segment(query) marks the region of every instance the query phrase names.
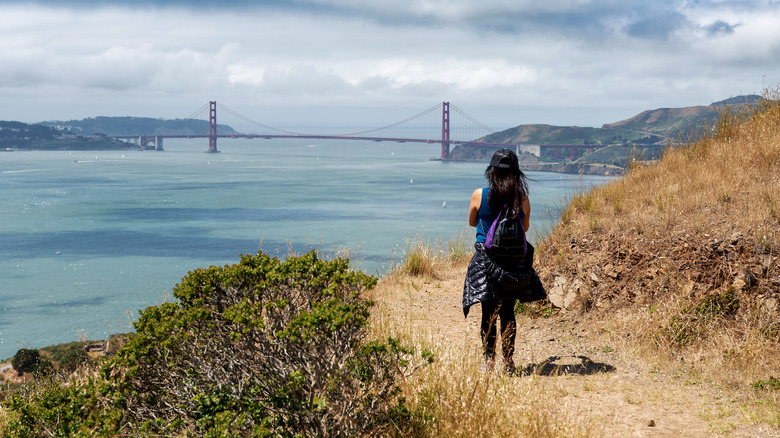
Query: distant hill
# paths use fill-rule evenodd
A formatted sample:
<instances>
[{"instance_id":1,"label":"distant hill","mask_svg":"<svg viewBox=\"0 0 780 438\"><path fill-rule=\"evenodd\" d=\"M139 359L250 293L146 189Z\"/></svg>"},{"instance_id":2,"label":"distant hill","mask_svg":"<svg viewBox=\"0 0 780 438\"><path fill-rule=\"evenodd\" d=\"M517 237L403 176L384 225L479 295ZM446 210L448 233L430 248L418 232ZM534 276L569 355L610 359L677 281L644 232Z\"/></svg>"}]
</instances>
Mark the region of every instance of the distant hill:
<instances>
[{"instance_id":1,"label":"distant hill","mask_svg":"<svg viewBox=\"0 0 780 438\"><path fill-rule=\"evenodd\" d=\"M542 124L525 124L486 136L481 141L493 143L516 143L539 144L591 144L596 145L617 144L640 140L650 137L652 142L659 141L661 138L647 133L637 132L621 129L611 129L570 126L558 126Z\"/></svg>"},{"instance_id":2,"label":"distant hill","mask_svg":"<svg viewBox=\"0 0 780 438\"><path fill-rule=\"evenodd\" d=\"M684 133L693 132L712 122L718 115L723 105L751 105L761 101L763 97L756 95L745 95L733 97L704 106L695 106L679 108L662 108L645 111L631 118L617 122L605 124L600 128L538 124L525 124L494 133L477 140L492 143L549 145L554 144L580 144L600 146L596 151L590 154L577 156L573 162L582 165L602 164L623 167L632 159L653 160L660 157L668 143L667 139L672 138ZM465 146L456 146L451 153L452 159L484 161L488 160L492 152L484 149ZM521 158L529 168L540 163L561 162L552 156L535 157L525 154Z\"/></svg>"},{"instance_id":3,"label":"distant hill","mask_svg":"<svg viewBox=\"0 0 780 438\"><path fill-rule=\"evenodd\" d=\"M164 119L140 117L110 117L100 116L81 120L59 121L50 121L42 122L41 125L84 135L124 136L133 135L209 135L209 122L204 120L184 119L174 119L170 120ZM217 124L217 130L219 134L239 134L230 126Z\"/></svg>"},{"instance_id":4,"label":"distant hill","mask_svg":"<svg viewBox=\"0 0 780 438\"><path fill-rule=\"evenodd\" d=\"M631 131L657 134L663 136L672 136L699 127L715 118L724 104L753 104L761 100L762 96L754 95L746 95L731 98L713 103L707 106L695 106L679 108L662 108L645 111L631 118L618 122L602 125L603 129L627 130Z\"/></svg>"},{"instance_id":5,"label":"distant hill","mask_svg":"<svg viewBox=\"0 0 780 438\"><path fill-rule=\"evenodd\" d=\"M89 136L77 135L70 132L63 132L53 128L37 124L30 124L14 121L0 121L0 150L7 150L19 149L80 150L127 149L134 145L120 141L98 136Z\"/></svg>"}]
</instances>

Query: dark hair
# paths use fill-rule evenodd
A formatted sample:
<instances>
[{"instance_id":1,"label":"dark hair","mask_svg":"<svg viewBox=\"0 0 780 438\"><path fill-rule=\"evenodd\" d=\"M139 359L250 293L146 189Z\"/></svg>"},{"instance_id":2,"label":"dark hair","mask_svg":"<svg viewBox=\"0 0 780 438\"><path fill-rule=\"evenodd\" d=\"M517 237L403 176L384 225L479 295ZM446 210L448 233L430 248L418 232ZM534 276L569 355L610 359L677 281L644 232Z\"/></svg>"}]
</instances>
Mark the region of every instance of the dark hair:
<instances>
[{"instance_id":1,"label":"dark hair","mask_svg":"<svg viewBox=\"0 0 780 438\"><path fill-rule=\"evenodd\" d=\"M495 152L492 157L490 163L485 172L485 177L489 183L490 191L488 196L488 200L491 211L496 215L502 208L505 203L515 219L522 210L522 204L528 195L528 187L525 174L519 168L519 164L517 156L514 151L507 149L502 149Z\"/></svg>"}]
</instances>

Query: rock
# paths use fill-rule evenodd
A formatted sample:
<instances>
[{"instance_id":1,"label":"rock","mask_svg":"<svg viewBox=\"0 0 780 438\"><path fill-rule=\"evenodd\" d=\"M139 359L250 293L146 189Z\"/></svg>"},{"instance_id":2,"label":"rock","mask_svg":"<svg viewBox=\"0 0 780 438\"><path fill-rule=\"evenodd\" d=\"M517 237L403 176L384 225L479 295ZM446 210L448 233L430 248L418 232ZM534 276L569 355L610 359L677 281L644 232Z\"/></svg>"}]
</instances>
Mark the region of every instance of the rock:
<instances>
[{"instance_id":1,"label":"rock","mask_svg":"<svg viewBox=\"0 0 780 438\"><path fill-rule=\"evenodd\" d=\"M565 277L559 276L554 279L554 284L548 293L548 298L554 306L563 309L569 309L576 301L579 296L579 292L582 287L582 280L578 279L573 280L570 284Z\"/></svg>"},{"instance_id":2,"label":"rock","mask_svg":"<svg viewBox=\"0 0 780 438\"><path fill-rule=\"evenodd\" d=\"M732 286L735 291L739 291L743 290L746 286L746 282L740 277L738 277L733 281Z\"/></svg>"},{"instance_id":3,"label":"rock","mask_svg":"<svg viewBox=\"0 0 780 438\"><path fill-rule=\"evenodd\" d=\"M591 272L590 271L589 278L594 284L598 284L599 283L599 279L597 275L593 272Z\"/></svg>"},{"instance_id":4,"label":"rock","mask_svg":"<svg viewBox=\"0 0 780 438\"><path fill-rule=\"evenodd\" d=\"M557 276L554 281L552 288L548 291L548 298L552 304L556 307L560 308L564 308L564 299L566 292L566 286L567 282L566 278L561 276Z\"/></svg>"},{"instance_id":5,"label":"rock","mask_svg":"<svg viewBox=\"0 0 780 438\"><path fill-rule=\"evenodd\" d=\"M572 305L576 302L578 297L581 295L580 292L582 288L582 281L579 279L574 279L572 283L571 287L566 290L566 294L564 296L564 300L563 304L565 309L570 309Z\"/></svg>"},{"instance_id":6,"label":"rock","mask_svg":"<svg viewBox=\"0 0 780 438\"><path fill-rule=\"evenodd\" d=\"M650 427L655 427L656 425L655 421L651 419L650 421L649 419L647 426Z\"/></svg>"}]
</instances>

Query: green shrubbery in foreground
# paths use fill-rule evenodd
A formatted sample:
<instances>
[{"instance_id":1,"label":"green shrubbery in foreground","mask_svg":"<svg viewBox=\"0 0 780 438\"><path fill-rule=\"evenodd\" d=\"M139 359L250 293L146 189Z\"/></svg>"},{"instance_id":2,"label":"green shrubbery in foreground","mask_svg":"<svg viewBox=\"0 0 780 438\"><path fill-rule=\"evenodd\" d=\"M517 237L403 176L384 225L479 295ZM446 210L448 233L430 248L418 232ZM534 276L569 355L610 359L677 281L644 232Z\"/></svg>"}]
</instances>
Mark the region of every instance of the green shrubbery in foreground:
<instances>
[{"instance_id":1,"label":"green shrubbery in foreground","mask_svg":"<svg viewBox=\"0 0 780 438\"><path fill-rule=\"evenodd\" d=\"M367 340L367 321L372 303L360 294L376 285L376 278L350 269L346 260L321 261L314 252L282 261L259 252L256 256L243 256L238 264L191 271L173 291L178 301L144 309L135 325L137 333L113 358L106 360L92 376L64 382L51 377L0 395L5 414L0 411L0 436L148 435L193 433L199 436L347 436L377 433L406 433L400 427L415 428L414 417L398 397L398 379L413 369L412 352L390 337L386 343Z\"/></svg>"}]
</instances>

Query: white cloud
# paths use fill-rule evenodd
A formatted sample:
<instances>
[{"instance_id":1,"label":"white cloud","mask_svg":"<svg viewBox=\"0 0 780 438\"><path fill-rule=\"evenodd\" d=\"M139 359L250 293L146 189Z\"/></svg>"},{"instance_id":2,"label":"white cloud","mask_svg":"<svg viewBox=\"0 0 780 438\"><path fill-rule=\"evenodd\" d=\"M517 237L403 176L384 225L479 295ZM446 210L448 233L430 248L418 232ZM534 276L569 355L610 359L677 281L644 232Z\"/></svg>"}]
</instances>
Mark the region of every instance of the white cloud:
<instances>
[{"instance_id":1,"label":"white cloud","mask_svg":"<svg viewBox=\"0 0 780 438\"><path fill-rule=\"evenodd\" d=\"M324 0L297 3L296 9L279 2L269 6L250 6L229 1L220 9L177 6L125 6L75 7L59 1L56 6L0 5L0 93L7 105L0 109L0 118L27 121L149 111L164 111L153 116L180 117L205 101L217 99L263 113L270 107L340 106L344 108L398 106L423 109L447 99L466 111L485 112L498 120L493 126L529 122L600 125L651 107L705 104L736 94L759 91L763 78L767 85L780 82L780 73L773 63L780 53L780 6L770 2L709 2L579 1L551 2L519 1L392 1ZM506 108L528 108L526 119L517 121ZM72 114L76 100L81 114ZM612 119L597 119L613 113Z\"/></svg>"}]
</instances>

